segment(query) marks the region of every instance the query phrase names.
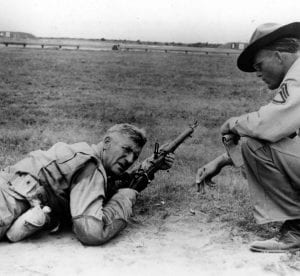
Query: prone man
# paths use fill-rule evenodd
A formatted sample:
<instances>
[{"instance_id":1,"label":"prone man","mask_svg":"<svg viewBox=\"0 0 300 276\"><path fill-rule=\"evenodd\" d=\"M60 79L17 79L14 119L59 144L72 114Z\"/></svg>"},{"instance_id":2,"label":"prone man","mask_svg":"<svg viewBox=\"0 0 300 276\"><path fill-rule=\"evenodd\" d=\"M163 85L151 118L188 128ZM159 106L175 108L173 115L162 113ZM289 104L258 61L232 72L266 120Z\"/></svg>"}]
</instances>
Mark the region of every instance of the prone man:
<instances>
[{"instance_id":1,"label":"prone man","mask_svg":"<svg viewBox=\"0 0 300 276\"><path fill-rule=\"evenodd\" d=\"M7 167L0 172L0 239L7 238L13 242L21 240L40 230L54 231L67 224L72 224L72 229L76 236L84 245L101 245L117 235L120 231L126 227L129 218L132 214L132 209L138 195L155 176L150 174L137 184L130 180L134 176L136 171L140 170L150 162L152 157L147 159L135 169L128 170L138 158L143 147L147 141L144 130L129 124L117 124L108 129L101 142L96 145L89 145L84 142L72 144L58 143L46 151L38 150L30 153L28 157L11 166ZM159 167L162 170L171 168L175 156L171 153L165 156Z\"/></svg>"}]
</instances>

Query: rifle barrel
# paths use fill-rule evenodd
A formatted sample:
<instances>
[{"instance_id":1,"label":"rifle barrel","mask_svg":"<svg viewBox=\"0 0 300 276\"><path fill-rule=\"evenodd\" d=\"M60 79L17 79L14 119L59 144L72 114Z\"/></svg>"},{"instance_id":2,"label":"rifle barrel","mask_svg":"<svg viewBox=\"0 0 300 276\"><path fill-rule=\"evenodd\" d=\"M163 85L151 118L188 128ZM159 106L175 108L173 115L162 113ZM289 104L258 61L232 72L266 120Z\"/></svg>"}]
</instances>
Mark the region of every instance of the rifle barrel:
<instances>
[{"instance_id":1,"label":"rifle barrel","mask_svg":"<svg viewBox=\"0 0 300 276\"><path fill-rule=\"evenodd\" d=\"M168 153L170 152L174 152L181 143L186 139L191 136L191 135L194 131L198 124L195 122L194 124L190 126L172 141L166 146L163 150Z\"/></svg>"}]
</instances>

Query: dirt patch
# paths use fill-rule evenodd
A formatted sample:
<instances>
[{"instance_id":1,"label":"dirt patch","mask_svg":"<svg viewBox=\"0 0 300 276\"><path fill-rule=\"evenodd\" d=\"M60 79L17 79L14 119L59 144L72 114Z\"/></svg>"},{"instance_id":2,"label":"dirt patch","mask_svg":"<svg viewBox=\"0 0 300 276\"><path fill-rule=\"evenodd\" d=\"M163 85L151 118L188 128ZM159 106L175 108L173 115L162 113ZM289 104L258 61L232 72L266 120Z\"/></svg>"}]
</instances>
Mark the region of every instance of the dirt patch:
<instances>
[{"instance_id":1,"label":"dirt patch","mask_svg":"<svg viewBox=\"0 0 300 276\"><path fill-rule=\"evenodd\" d=\"M126 229L116 238L104 246L90 247L84 246L78 242L72 233L66 232L55 235L44 235L14 244L2 242L0 247L1 261L0 275L98 275L103 272L107 275L136 275L140 274L145 275L188 275L281 275L293 275L299 272L298 268L286 262L289 258L287 254L258 254L248 251L248 241L257 237L237 234L223 223L215 221L207 224L205 216L200 214L192 215L187 214L178 216L170 216L156 223L144 221L131 221Z\"/></svg>"}]
</instances>

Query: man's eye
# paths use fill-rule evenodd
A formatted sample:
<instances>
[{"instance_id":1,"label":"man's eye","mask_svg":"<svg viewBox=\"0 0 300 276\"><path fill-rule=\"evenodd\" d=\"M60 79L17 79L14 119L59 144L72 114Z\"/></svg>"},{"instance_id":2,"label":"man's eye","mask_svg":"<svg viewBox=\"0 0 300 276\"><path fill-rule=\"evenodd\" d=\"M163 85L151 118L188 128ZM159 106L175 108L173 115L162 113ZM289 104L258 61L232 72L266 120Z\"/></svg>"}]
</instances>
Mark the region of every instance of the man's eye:
<instances>
[{"instance_id":1,"label":"man's eye","mask_svg":"<svg viewBox=\"0 0 300 276\"><path fill-rule=\"evenodd\" d=\"M127 153L130 153L132 150L130 148L124 147L123 146L123 151Z\"/></svg>"},{"instance_id":2,"label":"man's eye","mask_svg":"<svg viewBox=\"0 0 300 276\"><path fill-rule=\"evenodd\" d=\"M134 159L136 160L138 158L139 154L135 153L134 154Z\"/></svg>"}]
</instances>

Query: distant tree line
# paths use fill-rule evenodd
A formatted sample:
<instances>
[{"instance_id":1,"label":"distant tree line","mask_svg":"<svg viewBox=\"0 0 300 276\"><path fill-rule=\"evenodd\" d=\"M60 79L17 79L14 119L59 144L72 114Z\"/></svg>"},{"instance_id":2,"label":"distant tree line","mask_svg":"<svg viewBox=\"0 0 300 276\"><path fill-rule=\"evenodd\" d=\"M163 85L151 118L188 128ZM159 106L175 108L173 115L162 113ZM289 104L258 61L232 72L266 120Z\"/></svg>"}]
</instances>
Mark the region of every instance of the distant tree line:
<instances>
[{"instance_id":1,"label":"distant tree line","mask_svg":"<svg viewBox=\"0 0 300 276\"><path fill-rule=\"evenodd\" d=\"M218 47L223 44L213 43L204 42L190 43L172 42L163 42L149 41L145 41L135 40L137 41L129 40L103 40L103 38L102 37L101 41L107 41L117 43L129 44L131 43L145 45L157 45L164 46L162 45L169 46L176 46L195 47L201 47L214 48Z\"/></svg>"},{"instance_id":2,"label":"distant tree line","mask_svg":"<svg viewBox=\"0 0 300 276\"><path fill-rule=\"evenodd\" d=\"M133 44L148 45L169 46L175 46L194 47L198 47L215 48L220 46L223 44L204 42L191 43L171 42L167 42L147 41L135 40L119 39L93 38L95 39L76 38L76 40L84 40L97 42L101 41L102 42L108 42L118 44ZM40 37L38 38L54 39L58 39L57 37ZM60 37L59 39L73 40L72 39L74 38L64 37Z\"/></svg>"}]
</instances>

